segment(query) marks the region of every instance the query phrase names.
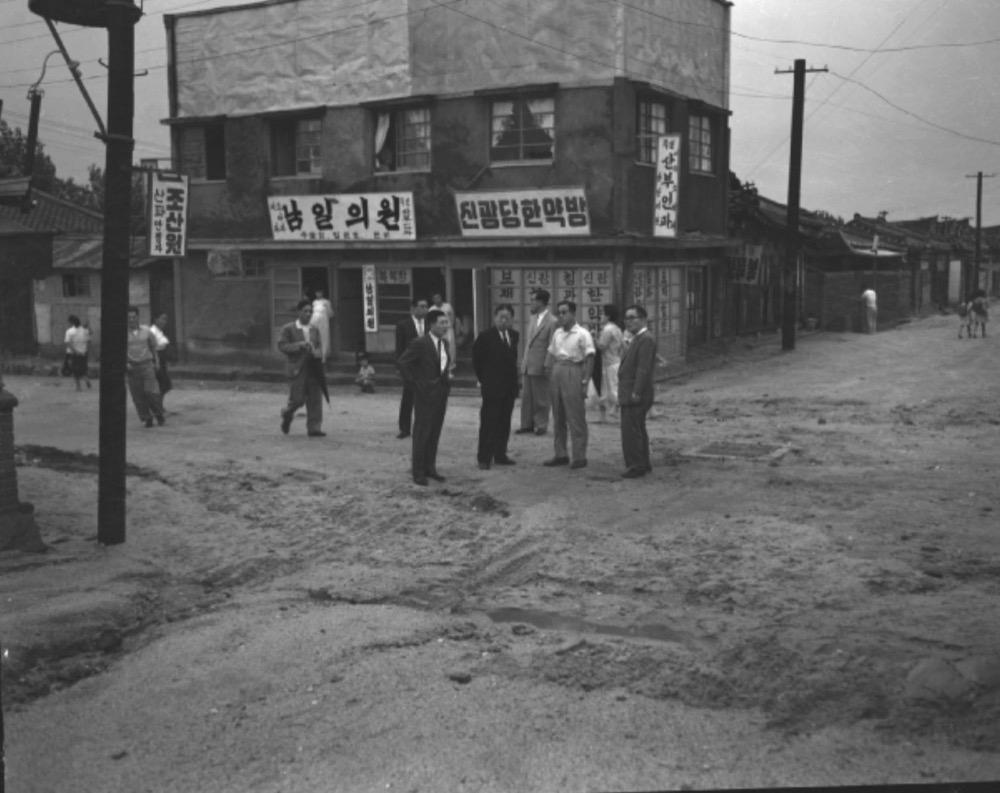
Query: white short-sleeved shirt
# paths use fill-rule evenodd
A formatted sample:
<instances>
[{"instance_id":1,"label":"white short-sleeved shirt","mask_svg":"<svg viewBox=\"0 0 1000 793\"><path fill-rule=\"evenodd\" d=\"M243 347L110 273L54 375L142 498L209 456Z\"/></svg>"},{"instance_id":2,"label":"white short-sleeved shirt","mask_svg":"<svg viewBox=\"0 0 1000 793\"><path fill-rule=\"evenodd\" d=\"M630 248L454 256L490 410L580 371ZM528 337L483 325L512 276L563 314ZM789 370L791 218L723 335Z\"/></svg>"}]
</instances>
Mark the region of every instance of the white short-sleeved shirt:
<instances>
[{"instance_id":1,"label":"white short-sleeved shirt","mask_svg":"<svg viewBox=\"0 0 1000 793\"><path fill-rule=\"evenodd\" d=\"M81 355L87 354L90 337L90 333L88 329L81 326L68 328L65 335L64 342L74 353Z\"/></svg>"},{"instance_id":2,"label":"white short-sleeved shirt","mask_svg":"<svg viewBox=\"0 0 1000 793\"><path fill-rule=\"evenodd\" d=\"M556 361L567 361L580 364L589 355L594 355L596 351L592 336L589 331L578 324L574 324L568 331L559 326L554 330L548 351Z\"/></svg>"}]
</instances>

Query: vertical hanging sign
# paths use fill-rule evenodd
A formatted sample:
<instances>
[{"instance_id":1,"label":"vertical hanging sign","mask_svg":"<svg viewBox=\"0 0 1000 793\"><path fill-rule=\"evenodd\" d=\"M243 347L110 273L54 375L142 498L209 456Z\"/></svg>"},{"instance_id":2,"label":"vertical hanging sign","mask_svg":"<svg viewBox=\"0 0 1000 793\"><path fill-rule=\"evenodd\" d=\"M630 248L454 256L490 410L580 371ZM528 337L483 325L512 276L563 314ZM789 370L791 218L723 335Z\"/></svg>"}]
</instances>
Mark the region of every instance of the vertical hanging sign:
<instances>
[{"instance_id":1,"label":"vertical hanging sign","mask_svg":"<svg viewBox=\"0 0 1000 793\"><path fill-rule=\"evenodd\" d=\"M376 269L374 265L364 265L362 269L363 273L363 309L364 327L366 333L376 333L378 329L377 300Z\"/></svg>"},{"instance_id":2,"label":"vertical hanging sign","mask_svg":"<svg viewBox=\"0 0 1000 793\"><path fill-rule=\"evenodd\" d=\"M186 230L188 219L188 176L157 171L150 171L147 195L148 255L152 257L182 257L186 255Z\"/></svg>"},{"instance_id":3,"label":"vertical hanging sign","mask_svg":"<svg viewBox=\"0 0 1000 793\"><path fill-rule=\"evenodd\" d=\"M679 201L679 185L681 137L677 134L659 136L657 147L656 173L654 202L653 235L660 237L677 237L677 217Z\"/></svg>"}]
</instances>

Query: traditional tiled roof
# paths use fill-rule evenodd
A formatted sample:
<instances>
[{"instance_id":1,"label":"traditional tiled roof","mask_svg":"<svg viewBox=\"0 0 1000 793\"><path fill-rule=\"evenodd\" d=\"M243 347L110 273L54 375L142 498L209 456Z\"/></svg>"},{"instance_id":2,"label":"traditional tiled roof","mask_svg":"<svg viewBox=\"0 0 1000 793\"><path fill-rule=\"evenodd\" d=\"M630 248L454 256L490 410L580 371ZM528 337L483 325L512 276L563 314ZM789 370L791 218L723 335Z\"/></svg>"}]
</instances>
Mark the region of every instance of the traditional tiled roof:
<instances>
[{"instance_id":1,"label":"traditional tiled roof","mask_svg":"<svg viewBox=\"0 0 1000 793\"><path fill-rule=\"evenodd\" d=\"M29 231L58 233L79 233L102 234L104 229L104 217L102 213L82 207L37 189L31 189L33 207L28 213L22 213L19 207L0 205L0 231L9 223L11 230L18 227Z\"/></svg>"}]
</instances>

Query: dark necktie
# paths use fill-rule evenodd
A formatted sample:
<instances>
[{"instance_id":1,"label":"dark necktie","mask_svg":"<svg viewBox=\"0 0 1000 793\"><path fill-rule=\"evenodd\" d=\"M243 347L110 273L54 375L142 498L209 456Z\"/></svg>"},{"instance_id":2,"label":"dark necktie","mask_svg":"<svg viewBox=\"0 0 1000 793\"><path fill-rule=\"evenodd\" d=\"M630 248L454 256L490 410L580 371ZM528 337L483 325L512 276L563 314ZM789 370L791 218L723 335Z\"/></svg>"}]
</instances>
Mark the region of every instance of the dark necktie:
<instances>
[{"instance_id":1,"label":"dark necktie","mask_svg":"<svg viewBox=\"0 0 1000 793\"><path fill-rule=\"evenodd\" d=\"M509 339L506 331L502 331L502 337L505 344L505 345L509 347L510 345Z\"/></svg>"}]
</instances>

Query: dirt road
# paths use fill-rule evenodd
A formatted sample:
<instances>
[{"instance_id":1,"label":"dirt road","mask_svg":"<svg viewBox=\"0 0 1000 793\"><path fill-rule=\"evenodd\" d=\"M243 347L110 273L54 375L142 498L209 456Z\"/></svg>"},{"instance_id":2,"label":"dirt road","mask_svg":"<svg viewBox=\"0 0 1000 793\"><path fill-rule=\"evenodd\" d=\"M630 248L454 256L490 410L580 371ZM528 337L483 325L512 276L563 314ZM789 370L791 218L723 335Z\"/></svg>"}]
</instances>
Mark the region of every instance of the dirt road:
<instances>
[{"instance_id":1,"label":"dirt road","mask_svg":"<svg viewBox=\"0 0 1000 793\"><path fill-rule=\"evenodd\" d=\"M0 637L11 652L5 664L8 783L11 791L524 791L645 789L983 780L1000 778L1000 536L997 489L1000 442L1000 346L995 338L958 341L951 318L932 317L875 336L812 334L790 354L768 345L733 355L725 366L661 386L651 425L655 472L650 478L623 481L617 425L591 424L590 467L581 471L542 468L552 437L515 436L511 469L475 469L476 396L452 396L438 460L448 482L420 489L407 478L407 442L394 439L397 394L335 390L323 440L306 439L301 419L287 438L277 430L282 389L264 386L208 387L186 382L168 397L168 426L146 430L129 414L128 542L108 549L96 545L96 392L78 394L60 379L12 377L21 498L34 503L49 554L0 553Z\"/></svg>"}]
</instances>

